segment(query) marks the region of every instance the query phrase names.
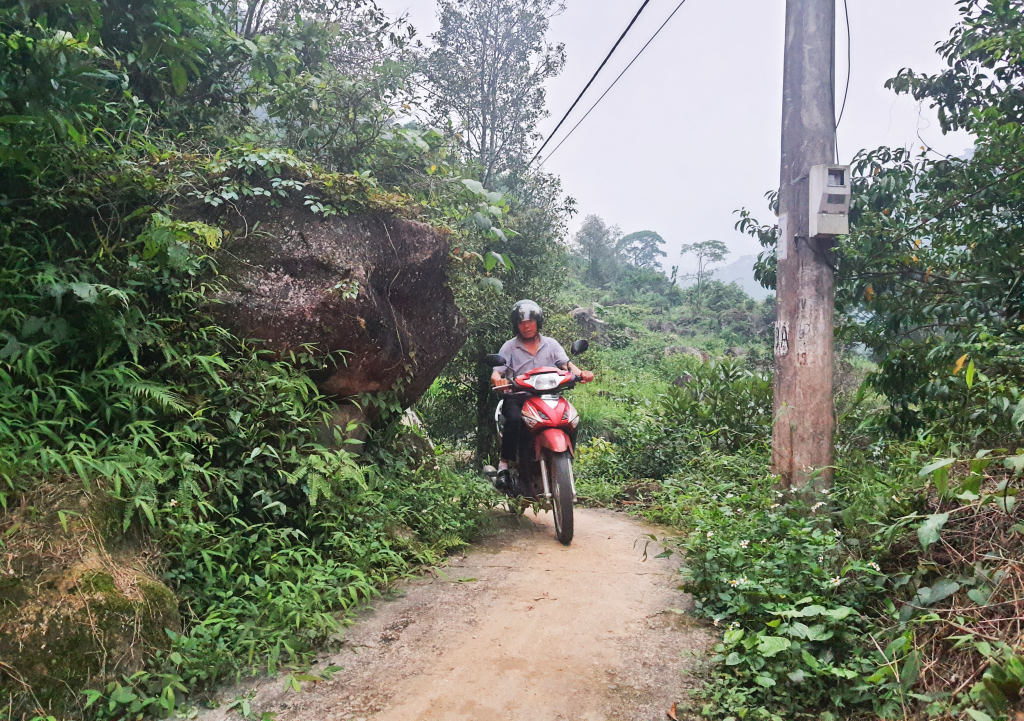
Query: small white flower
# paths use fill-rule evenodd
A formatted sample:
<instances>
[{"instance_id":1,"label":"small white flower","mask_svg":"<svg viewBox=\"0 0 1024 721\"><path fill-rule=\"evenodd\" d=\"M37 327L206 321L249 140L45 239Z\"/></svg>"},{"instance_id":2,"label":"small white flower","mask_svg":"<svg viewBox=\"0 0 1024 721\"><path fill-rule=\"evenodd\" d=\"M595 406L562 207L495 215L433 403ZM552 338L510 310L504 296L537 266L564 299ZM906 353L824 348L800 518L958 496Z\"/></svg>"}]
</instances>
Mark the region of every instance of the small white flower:
<instances>
[{"instance_id":1,"label":"small white flower","mask_svg":"<svg viewBox=\"0 0 1024 721\"><path fill-rule=\"evenodd\" d=\"M818 558L818 562L821 563L824 561L824 557L823 556L819 556Z\"/></svg>"},{"instance_id":2,"label":"small white flower","mask_svg":"<svg viewBox=\"0 0 1024 721\"><path fill-rule=\"evenodd\" d=\"M881 570L879 565L875 562L869 562L867 565L871 568L878 572L882 571Z\"/></svg>"},{"instance_id":3,"label":"small white flower","mask_svg":"<svg viewBox=\"0 0 1024 721\"><path fill-rule=\"evenodd\" d=\"M714 619L713 622L714 626L718 626L719 624L719 623L718 619Z\"/></svg>"},{"instance_id":4,"label":"small white flower","mask_svg":"<svg viewBox=\"0 0 1024 721\"><path fill-rule=\"evenodd\" d=\"M726 499L733 498L735 494L729 493L725 496Z\"/></svg>"},{"instance_id":5,"label":"small white flower","mask_svg":"<svg viewBox=\"0 0 1024 721\"><path fill-rule=\"evenodd\" d=\"M814 512L826 504L823 502L818 502L812 506L811 511Z\"/></svg>"},{"instance_id":6,"label":"small white flower","mask_svg":"<svg viewBox=\"0 0 1024 721\"><path fill-rule=\"evenodd\" d=\"M770 509L774 509L780 507L781 504L777 503L775 503L770 506Z\"/></svg>"},{"instance_id":7,"label":"small white flower","mask_svg":"<svg viewBox=\"0 0 1024 721\"><path fill-rule=\"evenodd\" d=\"M777 497L780 498L784 497L784 494L781 492L777 492Z\"/></svg>"},{"instance_id":8,"label":"small white flower","mask_svg":"<svg viewBox=\"0 0 1024 721\"><path fill-rule=\"evenodd\" d=\"M706 535L707 538L710 539L713 537L714 533L713 531L708 531Z\"/></svg>"},{"instance_id":9,"label":"small white flower","mask_svg":"<svg viewBox=\"0 0 1024 721\"><path fill-rule=\"evenodd\" d=\"M173 508L173 507L177 506L177 502L176 499L171 499L169 503L169 506Z\"/></svg>"},{"instance_id":10,"label":"small white flower","mask_svg":"<svg viewBox=\"0 0 1024 721\"><path fill-rule=\"evenodd\" d=\"M748 540L743 540L740 542L740 546L742 549L746 549L749 545L750 541Z\"/></svg>"},{"instance_id":11,"label":"small white flower","mask_svg":"<svg viewBox=\"0 0 1024 721\"><path fill-rule=\"evenodd\" d=\"M842 532L838 529L834 529L833 534L834 532L834 535L837 539L842 538Z\"/></svg>"},{"instance_id":12,"label":"small white flower","mask_svg":"<svg viewBox=\"0 0 1024 721\"><path fill-rule=\"evenodd\" d=\"M767 538L763 538L761 542L764 544L766 544L768 543L768 539Z\"/></svg>"},{"instance_id":13,"label":"small white flower","mask_svg":"<svg viewBox=\"0 0 1024 721\"><path fill-rule=\"evenodd\" d=\"M831 579L831 583L836 587L838 587L842 582L842 578L838 576Z\"/></svg>"},{"instance_id":14,"label":"small white flower","mask_svg":"<svg viewBox=\"0 0 1024 721\"><path fill-rule=\"evenodd\" d=\"M896 495L894 495L893 494L892 499L894 502L899 502L899 500Z\"/></svg>"},{"instance_id":15,"label":"small white flower","mask_svg":"<svg viewBox=\"0 0 1024 721\"><path fill-rule=\"evenodd\" d=\"M739 626L738 622L732 622L729 626L730 631L732 629L738 628Z\"/></svg>"}]
</instances>

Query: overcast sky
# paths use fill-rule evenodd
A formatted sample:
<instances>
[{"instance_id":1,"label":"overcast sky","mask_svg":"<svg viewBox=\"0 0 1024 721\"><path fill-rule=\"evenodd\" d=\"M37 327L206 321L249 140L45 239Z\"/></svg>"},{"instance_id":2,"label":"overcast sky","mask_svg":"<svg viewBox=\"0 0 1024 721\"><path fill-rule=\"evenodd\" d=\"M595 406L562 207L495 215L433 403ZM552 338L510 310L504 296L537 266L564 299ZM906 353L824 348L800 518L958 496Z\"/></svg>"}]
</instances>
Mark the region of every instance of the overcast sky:
<instances>
[{"instance_id":1,"label":"overcast sky","mask_svg":"<svg viewBox=\"0 0 1024 721\"><path fill-rule=\"evenodd\" d=\"M689 0L605 99L544 167L562 178L565 191L577 199L580 212L571 223L573 233L587 214L596 214L627 232L650 229L659 232L667 241L666 267L677 262L680 244L719 238L731 248L733 258L761 250L755 241L734 231L735 209L746 206L763 222L770 217L762 195L779 183L781 96L785 0ZM855 150L883 145L919 148L922 140L937 151L959 155L973 144L966 133L942 135L933 111L882 87L903 66L932 73L943 67L934 45L945 39L958 17L953 0L849 0L852 54L852 70L846 109L839 130L840 161L848 163ZM567 0L567 10L551 22L550 40L565 43L568 59L564 73L548 85L549 118L539 128L546 134L552 130L641 4L641 0ZM627 64L676 6L678 0L652 0L597 81L549 146L549 151ZM436 0L376 0L390 14L406 12L423 39L436 29ZM840 0L837 54L838 95L841 99L846 78L846 27Z\"/></svg>"}]
</instances>

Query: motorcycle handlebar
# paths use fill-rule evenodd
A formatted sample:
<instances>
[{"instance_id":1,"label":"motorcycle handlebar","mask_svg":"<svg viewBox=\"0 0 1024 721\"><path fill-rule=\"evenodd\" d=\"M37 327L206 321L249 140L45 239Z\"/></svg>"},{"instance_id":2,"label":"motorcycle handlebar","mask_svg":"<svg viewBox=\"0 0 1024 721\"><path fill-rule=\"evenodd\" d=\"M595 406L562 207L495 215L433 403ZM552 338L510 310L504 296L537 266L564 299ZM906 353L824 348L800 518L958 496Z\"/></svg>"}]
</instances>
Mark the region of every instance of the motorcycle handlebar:
<instances>
[{"instance_id":1,"label":"motorcycle handlebar","mask_svg":"<svg viewBox=\"0 0 1024 721\"><path fill-rule=\"evenodd\" d=\"M504 397L515 398L526 398L534 396L546 395L552 391L559 391L568 390L574 388L576 384L582 381L581 376L576 374L572 374L572 381L566 385L544 391L523 389L515 386L510 382L506 385L493 387L491 391Z\"/></svg>"}]
</instances>

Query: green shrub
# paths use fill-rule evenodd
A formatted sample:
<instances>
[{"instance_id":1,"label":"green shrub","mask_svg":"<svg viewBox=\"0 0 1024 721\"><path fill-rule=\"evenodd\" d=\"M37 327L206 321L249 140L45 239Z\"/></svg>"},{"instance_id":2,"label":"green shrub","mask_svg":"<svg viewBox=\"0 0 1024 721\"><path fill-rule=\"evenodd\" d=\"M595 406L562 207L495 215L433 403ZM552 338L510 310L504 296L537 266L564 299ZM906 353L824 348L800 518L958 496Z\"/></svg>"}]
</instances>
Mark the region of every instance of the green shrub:
<instances>
[{"instance_id":1,"label":"green shrub","mask_svg":"<svg viewBox=\"0 0 1024 721\"><path fill-rule=\"evenodd\" d=\"M841 544L842 532L832 528L827 495L809 505L774 490L773 479L762 474L762 480L723 494L721 485L713 497L690 505L696 526L683 541L685 552L684 588L698 599L698 612L725 630L711 662L714 666L710 681L700 693L704 716L777 719L814 710L850 709L875 702L874 711L884 716L893 710L891 702L877 696L863 681L877 669L877 660L866 634L872 623L862 614L872 595L884 586L877 562L853 560Z\"/></svg>"},{"instance_id":2,"label":"green shrub","mask_svg":"<svg viewBox=\"0 0 1024 721\"><path fill-rule=\"evenodd\" d=\"M397 464L379 470L372 466L346 483L335 484L330 497L320 500L303 530L278 523L250 523L238 518L199 519L179 504L168 502L160 512L162 532L157 537L165 551L166 580L174 586L190 612L182 634L171 634L172 648L158 654L144 671L86 694L90 706L103 719L141 711L166 716L186 698L221 681L283 668L303 669L316 651L347 622L347 613L358 602L376 594L382 585L410 571L414 564L437 564L448 550L464 545L487 523L487 511L498 501L489 485L474 477L428 468L411 469Z\"/></svg>"},{"instance_id":3,"label":"green shrub","mask_svg":"<svg viewBox=\"0 0 1024 721\"><path fill-rule=\"evenodd\" d=\"M601 438L594 438L587 443L579 446L576 451L573 468L578 496L581 500L603 506L612 505L616 497L621 491L625 479L623 465L616 445Z\"/></svg>"},{"instance_id":4,"label":"green shrub","mask_svg":"<svg viewBox=\"0 0 1024 721\"><path fill-rule=\"evenodd\" d=\"M688 382L682 387L670 386L657 404L635 403L633 411L618 434L625 473L628 477L664 479L672 476L691 459L712 451L737 451L762 447L770 432L771 412L771 382L765 375L748 369L739 360L723 359L716 362L695 364Z\"/></svg>"},{"instance_id":5,"label":"green shrub","mask_svg":"<svg viewBox=\"0 0 1024 721\"><path fill-rule=\"evenodd\" d=\"M691 380L681 387L672 386L665 397L663 414L665 418L674 421L673 425L699 433L709 446L720 450L735 451L743 447L761 442L769 434L772 417L772 381L768 375L748 370L741 361L728 358L698 366L694 369Z\"/></svg>"},{"instance_id":6,"label":"green shrub","mask_svg":"<svg viewBox=\"0 0 1024 721\"><path fill-rule=\"evenodd\" d=\"M202 133L189 133L186 141L169 127L170 119L130 94L112 59L102 50L40 25L17 9L0 10L1 53L20 52L0 79L4 89L47 71L36 61L56 58L64 42L79 79L101 77L60 122L8 124L0 133L4 161L0 169L0 332L0 503L9 504L53 476L71 477L114 496L122 513L109 524L154 538L165 578L182 600L183 632L142 672L89 693L87 713L114 718L146 712L167 716L189 694L204 691L224 678L307 663L314 648L332 635L350 607L417 563L433 563L476 532L494 498L486 485L445 470L409 470L399 457L371 465L347 451L320 446L316 434L331 408L306 373L343 361L313 349L278 359L215 324L207 311L219 284L215 256L225 234L216 223L225 206L261 195L271 204L283 195L302 192L314 214L395 209L408 201L380 191L372 177L329 174L286 150L256 147L247 139L217 150ZM3 689L18 712L34 710L30 691L10 685L5 675ZM197 6L189 5L204 23L211 18ZM40 37L35 45L25 39L25 31Z\"/></svg>"}]
</instances>

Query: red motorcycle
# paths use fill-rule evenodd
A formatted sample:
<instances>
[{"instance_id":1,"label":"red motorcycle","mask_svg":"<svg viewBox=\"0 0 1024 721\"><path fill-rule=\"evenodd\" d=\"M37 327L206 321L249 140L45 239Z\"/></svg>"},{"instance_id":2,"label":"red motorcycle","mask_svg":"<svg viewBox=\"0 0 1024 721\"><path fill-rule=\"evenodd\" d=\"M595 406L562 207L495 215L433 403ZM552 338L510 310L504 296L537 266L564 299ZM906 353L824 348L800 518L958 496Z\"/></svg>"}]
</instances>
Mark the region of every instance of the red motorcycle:
<instances>
[{"instance_id":1,"label":"red motorcycle","mask_svg":"<svg viewBox=\"0 0 1024 721\"><path fill-rule=\"evenodd\" d=\"M552 367L540 367L513 378L510 385L494 389L504 398L524 399L522 415L527 430L520 448L518 469L512 469L512 488L509 495L543 503L551 502L557 539L563 544L570 545L573 535L573 504L576 499L572 462L574 450L571 438L579 423L579 414L561 394L566 390L573 388L580 379L570 371ZM485 362L492 367L507 365L505 357L495 354L486 356ZM585 339L572 344L572 354L584 353L590 345ZM495 414L500 439L505 425L500 403ZM496 471L488 465L484 472L493 477Z\"/></svg>"}]
</instances>

